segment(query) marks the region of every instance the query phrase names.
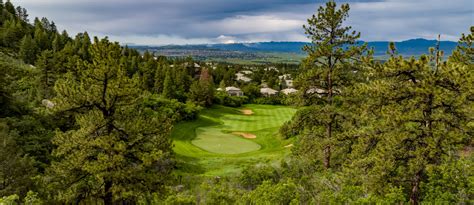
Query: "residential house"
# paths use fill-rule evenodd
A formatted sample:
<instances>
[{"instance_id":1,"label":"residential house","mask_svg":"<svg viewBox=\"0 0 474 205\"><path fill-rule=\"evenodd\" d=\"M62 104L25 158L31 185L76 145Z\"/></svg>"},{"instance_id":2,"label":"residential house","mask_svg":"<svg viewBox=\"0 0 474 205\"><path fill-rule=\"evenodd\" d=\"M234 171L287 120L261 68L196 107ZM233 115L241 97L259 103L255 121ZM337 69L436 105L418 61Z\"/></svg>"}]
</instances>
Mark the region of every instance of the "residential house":
<instances>
[{"instance_id":1,"label":"residential house","mask_svg":"<svg viewBox=\"0 0 474 205\"><path fill-rule=\"evenodd\" d=\"M280 91L286 95L292 94L297 92L299 90L297 90L293 88L287 88Z\"/></svg>"},{"instance_id":2,"label":"residential house","mask_svg":"<svg viewBox=\"0 0 474 205\"><path fill-rule=\"evenodd\" d=\"M230 96L243 96L243 91L242 93L241 89L234 87L230 86L232 87L226 87L225 90Z\"/></svg>"},{"instance_id":3,"label":"residential house","mask_svg":"<svg viewBox=\"0 0 474 205\"><path fill-rule=\"evenodd\" d=\"M279 91L269 88L261 88L260 91L261 94L265 96L272 96L277 94L278 92Z\"/></svg>"}]
</instances>

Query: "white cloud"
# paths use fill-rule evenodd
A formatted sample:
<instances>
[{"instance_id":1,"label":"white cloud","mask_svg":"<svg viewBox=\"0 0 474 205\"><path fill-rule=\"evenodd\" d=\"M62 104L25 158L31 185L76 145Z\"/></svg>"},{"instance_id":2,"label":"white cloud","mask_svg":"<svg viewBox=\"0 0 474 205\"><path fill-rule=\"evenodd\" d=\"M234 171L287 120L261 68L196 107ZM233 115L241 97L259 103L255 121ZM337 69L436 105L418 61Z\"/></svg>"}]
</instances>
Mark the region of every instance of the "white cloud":
<instances>
[{"instance_id":1,"label":"white cloud","mask_svg":"<svg viewBox=\"0 0 474 205\"><path fill-rule=\"evenodd\" d=\"M281 17L266 15L258 15L254 16L242 15L232 17L198 24L193 29L199 30L212 28L216 32L231 35L251 34L256 33L263 33L280 32L291 31L296 29L300 29L304 22L304 21L296 19L285 19Z\"/></svg>"},{"instance_id":2,"label":"white cloud","mask_svg":"<svg viewBox=\"0 0 474 205\"><path fill-rule=\"evenodd\" d=\"M59 29L66 29L71 35L84 31L101 36L110 35L111 39L126 43L161 45L166 44L187 44L274 41L306 41L302 25L306 23L306 18L310 17L316 10L321 1L313 0L224 0L78 0L11 0L15 5L19 5L29 10L31 20L36 16L45 16L56 23ZM462 32L467 32L470 26L474 25L474 1L469 0L348 0L352 1L350 15L347 23L362 34L362 40L372 41L377 40L404 40L414 38L423 38L434 39L438 34L442 34L442 40L457 40Z\"/></svg>"},{"instance_id":3,"label":"white cloud","mask_svg":"<svg viewBox=\"0 0 474 205\"><path fill-rule=\"evenodd\" d=\"M158 35L121 35L117 36L113 35L109 35L109 39L113 41L117 41L123 44L127 44L148 45L152 46L157 45L184 44L205 44L216 43L217 41L213 39L207 38L185 38L180 36ZM103 34L91 34L96 35L100 37L104 37L108 35Z\"/></svg>"},{"instance_id":4,"label":"white cloud","mask_svg":"<svg viewBox=\"0 0 474 205\"><path fill-rule=\"evenodd\" d=\"M221 35L217 37L216 40L220 43L229 44L236 43L236 38L232 36Z\"/></svg>"}]
</instances>

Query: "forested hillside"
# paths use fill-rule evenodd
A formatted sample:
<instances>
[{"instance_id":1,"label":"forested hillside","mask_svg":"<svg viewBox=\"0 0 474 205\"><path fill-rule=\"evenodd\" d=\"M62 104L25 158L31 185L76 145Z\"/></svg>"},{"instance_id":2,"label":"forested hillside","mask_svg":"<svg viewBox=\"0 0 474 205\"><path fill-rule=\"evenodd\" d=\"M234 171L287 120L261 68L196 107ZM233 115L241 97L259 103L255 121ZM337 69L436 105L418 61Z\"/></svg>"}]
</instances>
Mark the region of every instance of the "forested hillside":
<instances>
[{"instance_id":1,"label":"forested hillside","mask_svg":"<svg viewBox=\"0 0 474 205\"><path fill-rule=\"evenodd\" d=\"M91 37L87 32L71 35L64 31L59 31L54 22L44 18L30 18L25 8L0 0L0 204L337 204L384 203L393 204L474 204L473 138L474 132L474 25L463 34L452 53L443 51L442 42L437 42L421 56L409 57L400 53L405 49L392 42L386 47L387 61L377 61L370 44L360 42L360 34L346 24L350 9L348 4L337 5L333 0L320 7L303 28L311 43L304 45L305 58L298 65L285 63L245 65L195 60L189 57L170 58L146 51L142 53L137 50L103 38Z\"/></svg>"}]
</instances>

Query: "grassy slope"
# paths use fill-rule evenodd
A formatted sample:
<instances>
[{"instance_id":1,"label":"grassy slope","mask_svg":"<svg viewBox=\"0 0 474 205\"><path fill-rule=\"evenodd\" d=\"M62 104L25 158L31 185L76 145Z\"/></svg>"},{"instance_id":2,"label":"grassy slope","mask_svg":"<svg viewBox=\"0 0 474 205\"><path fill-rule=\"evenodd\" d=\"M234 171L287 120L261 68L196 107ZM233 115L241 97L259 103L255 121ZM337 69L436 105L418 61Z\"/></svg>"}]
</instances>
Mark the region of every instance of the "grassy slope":
<instances>
[{"instance_id":1,"label":"grassy slope","mask_svg":"<svg viewBox=\"0 0 474 205\"><path fill-rule=\"evenodd\" d=\"M245 166L261 162L276 162L289 153L288 149L283 146L291 142L281 140L278 136L278 130L282 123L290 119L296 110L292 108L283 106L259 105L248 105L245 107L253 110L254 114L250 116L242 115L239 109L220 106L215 106L202 112L199 119L195 121L181 123L177 125L173 131L172 136L174 140L174 150L178 155L179 165L179 172L207 175L209 176L220 175L232 175L238 173ZM208 152L198 147L193 145L193 141L203 129L216 132L216 129L223 133L234 131L249 132L258 136L256 139L250 139L255 142L262 147L258 150L239 154L221 154Z\"/></svg>"}]
</instances>

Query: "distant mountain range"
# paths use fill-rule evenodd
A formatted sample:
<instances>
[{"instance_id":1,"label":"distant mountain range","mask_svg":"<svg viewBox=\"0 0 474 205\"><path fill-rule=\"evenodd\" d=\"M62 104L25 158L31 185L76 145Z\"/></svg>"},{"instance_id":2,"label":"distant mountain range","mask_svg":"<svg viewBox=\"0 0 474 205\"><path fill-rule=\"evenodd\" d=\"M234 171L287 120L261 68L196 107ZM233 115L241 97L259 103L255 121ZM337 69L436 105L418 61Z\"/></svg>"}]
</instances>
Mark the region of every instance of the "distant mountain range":
<instances>
[{"instance_id":1,"label":"distant mountain range","mask_svg":"<svg viewBox=\"0 0 474 205\"><path fill-rule=\"evenodd\" d=\"M199 59L206 59L245 58L262 58L262 55L282 55L278 53L289 53L302 56L305 54L302 50L304 45L309 44L306 42L260 42L256 43L244 43L222 44L185 45L150 46L139 46L129 45L142 51L147 50L154 52L159 55L170 56L192 56ZM395 42L398 53L404 56L419 56L428 53L429 47L435 47L437 43L437 40L415 39L408 40L399 42ZM374 48L375 52L374 56L382 57L386 56L389 42L387 41L376 41L372 42L367 42L369 48ZM451 54L457 45L457 42L447 41L440 41L440 49L444 51L447 55ZM358 42L362 44L363 42Z\"/></svg>"}]
</instances>

